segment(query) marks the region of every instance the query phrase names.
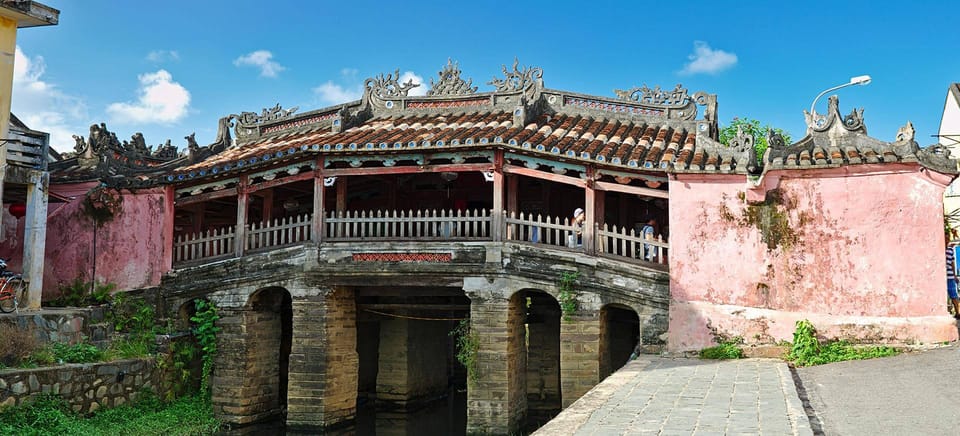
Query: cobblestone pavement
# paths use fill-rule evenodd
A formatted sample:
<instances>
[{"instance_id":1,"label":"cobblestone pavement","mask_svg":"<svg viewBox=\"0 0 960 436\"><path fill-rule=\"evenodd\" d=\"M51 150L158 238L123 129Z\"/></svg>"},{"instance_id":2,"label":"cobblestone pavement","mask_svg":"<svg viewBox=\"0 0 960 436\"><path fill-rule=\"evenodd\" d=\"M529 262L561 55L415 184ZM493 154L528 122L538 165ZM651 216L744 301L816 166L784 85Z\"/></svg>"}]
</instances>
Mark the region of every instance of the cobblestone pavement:
<instances>
[{"instance_id":1,"label":"cobblestone pavement","mask_svg":"<svg viewBox=\"0 0 960 436\"><path fill-rule=\"evenodd\" d=\"M724 361L641 356L602 382L546 425L540 428L534 435L723 435L727 434L772 435L812 435L811 429L787 365L782 361L770 359L751 359Z\"/></svg>"}]
</instances>

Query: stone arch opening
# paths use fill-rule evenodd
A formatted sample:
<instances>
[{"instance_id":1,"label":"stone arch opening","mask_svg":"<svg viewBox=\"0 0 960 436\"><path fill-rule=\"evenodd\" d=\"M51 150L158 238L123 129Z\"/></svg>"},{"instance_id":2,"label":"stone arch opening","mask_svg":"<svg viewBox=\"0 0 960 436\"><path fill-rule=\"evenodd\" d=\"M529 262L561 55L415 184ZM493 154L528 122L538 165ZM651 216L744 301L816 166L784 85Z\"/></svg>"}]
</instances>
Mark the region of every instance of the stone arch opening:
<instances>
[{"instance_id":1,"label":"stone arch opening","mask_svg":"<svg viewBox=\"0 0 960 436\"><path fill-rule=\"evenodd\" d=\"M252 389L256 398L250 399L259 404L259 409L268 414L280 413L286 409L289 375L289 365L292 340L292 301L290 293L282 287L268 287L257 291L249 297L244 318L244 326L247 332L247 366L248 374L255 374L244 381L260 389Z\"/></svg>"},{"instance_id":2,"label":"stone arch opening","mask_svg":"<svg viewBox=\"0 0 960 436\"><path fill-rule=\"evenodd\" d=\"M181 304L178 309L177 312L175 324L178 330L183 331L189 330L193 325L191 319L196 313L196 299L189 299Z\"/></svg>"},{"instance_id":3,"label":"stone arch opening","mask_svg":"<svg viewBox=\"0 0 960 436\"><path fill-rule=\"evenodd\" d=\"M636 311L627 306L619 304L609 304L602 307L600 312L601 328L600 353L600 376L602 380L626 364L638 343L640 335L640 326L639 317Z\"/></svg>"},{"instance_id":4,"label":"stone arch opening","mask_svg":"<svg viewBox=\"0 0 960 436\"><path fill-rule=\"evenodd\" d=\"M521 296L525 311L525 331L527 419L529 428L537 428L556 416L562 410L562 397L560 379L560 335L561 309L556 299L546 292L531 289L522 291Z\"/></svg>"}]
</instances>

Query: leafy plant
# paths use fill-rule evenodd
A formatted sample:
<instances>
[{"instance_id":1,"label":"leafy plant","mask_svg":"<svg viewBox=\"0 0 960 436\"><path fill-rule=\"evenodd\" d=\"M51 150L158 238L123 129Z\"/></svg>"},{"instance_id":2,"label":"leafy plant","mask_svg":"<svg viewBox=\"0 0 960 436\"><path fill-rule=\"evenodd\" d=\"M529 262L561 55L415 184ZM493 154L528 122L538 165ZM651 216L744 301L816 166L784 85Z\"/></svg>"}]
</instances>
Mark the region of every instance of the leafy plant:
<instances>
[{"instance_id":1,"label":"leafy plant","mask_svg":"<svg viewBox=\"0 0 960 436\"><path fill-rule=\"evenodd\" d=\"M808 320L801 320L796 323L791 349L786 358L797 366L809 366L849 360L859 360L897 355L899 351L891 347L884 346L854 347L846 341L829 341L822 343L818 340L816 329Z\"/></svg>"},{"instance_id":2,"label":"leafy plant","mask_svg":"<svg viewBox=\"0 0 960 436\"><path fill-rule=\"evenodd\" d=\"M85 363L96 362L102 360L104 356L104 352L92 344L82 343L72 345L61 343L53 343L51 349L55 361L66 363Z\"/></svg>"},{"instance_id":3,"label":"leafy plant","mask_svg":"<svg viewBox=\"0 0 960 436\"><path fill-rule=\"evenodd\" d=\"M563 272L558 285L559 289L558 296L558 300L563 316L563 320L569 321L571 316L576 313L579 307L578 293L575 287L576 282L579 277L579 271Z\"/></svg>"},{"instance_id":4,"label":"leafy plant","mask_svg":"<svg viewBox=\"0 0 960 436\"><path fill-rule=\"evenodd\" d=\"M146 303L142 298L129 298L125 293L118 293L114 295L114 301L110 311L106 317L109 322L113 323L115 330L119 332L125 332L137 335L152 335L157 332L156 315L154 308Z\"/></svg>"},{"instance_id":5,"label":"leafy plant","mask_svg":"<svg viewBox=\"0 0 960 436\"><path fill-rule=\"evenodd\" d=\"M216 335L221 329L214 324L219 318L216 306L212 303L198 298L195 302L196 313L190 319L195 324L193 330L194 335L200 347L202 361L201 386L201 393L210 394L210 377L212 373L214 360L217 350Z\"/></svg>"},{"instance_id":6,"label":"leafy plant","mask_svg":"<svg viewBox=\"0 0 960 436\"><path fill-rule=\"evenodd\" d=\"M79 276L68 282L59 286L60 296L46 304L51 307L79 307L96 304L104 304L109 303L112 299L112 295L118 286L113 283L105 283L97 281L90 282L85 280L83 276Z\"/></svg>"},{"instance_id":7,"label":"leafy plant","mask_svg":"<svg viewBox=\"0 0 960 436\"><path fill-rule=\"evenodd\" d=\"M457 326L448 334L455 339L457 355L456 356L457 360L466 368L468 382L473 383L479 380L478 354L480 347L480 343L479 336L472 330L468 319L464 319L459 322Z\"/></svg>"},{"instance_id":8,"label":"leafy plant","mask_svg":"<svg viewBox=\"0 0 960 436\"><path fill-rule=\"evenodd\" d=\"M704 359L739 359L744 357L744 353L741 347L744 341L742 337L735 337L725 341L721 341L717 346L705 348L699 352L699 356Z\"/></svg>"},{"instance_id":9,"label":"leafy plant","mask_svg":"<svg viewBox=\"0 0 960 436\"><path fill-rule=\"evenodd\" d=\"M94 304L105 304L111 302L113 292L117 289L117 285L113 283L105 283L95 282L90 297Z\"/></svg>"},{"instance_id":10,"label":"leafy plant","mask_svg":"<svg viewBox=\"0 0 960 436\"><path fill-rule=\"evenodd\" d=\"M734 138L737 134L738 128L745 134L752 136L754 140L754 148L756 151L758 161L762 160L764 153L768 147L767 138L767 133L768 129L773 131L781 135L788 145L791 141L791 135L787 132L779 128L772 128L769 124L761 126L761 122L755 119L734 117L728 125L720 128L719 135L720 142L725 145L729 145L730 140Z\"/></svg>"}]
</instances>

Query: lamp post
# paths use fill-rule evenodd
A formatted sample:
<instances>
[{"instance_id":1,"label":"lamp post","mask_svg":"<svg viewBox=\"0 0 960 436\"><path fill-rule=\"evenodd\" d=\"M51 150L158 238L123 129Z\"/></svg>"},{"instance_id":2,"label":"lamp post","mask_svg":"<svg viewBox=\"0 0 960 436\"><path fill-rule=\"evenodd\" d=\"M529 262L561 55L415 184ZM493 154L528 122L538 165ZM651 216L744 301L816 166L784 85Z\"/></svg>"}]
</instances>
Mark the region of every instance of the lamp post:
<instances>
[{"instance_id":1,"label":"lamp post","mask_svg":"<svg viewBox=\"0 0 960 436\"><path fill-rule=\"evenodd\" d=\"M872 79L869 75L862 75L860 76L856 76L851 78L849 82L836 86L827 89L821 92L816 96L811 105L810 112L811 115L814 114L815 106L819 98L828 93L845 87L856 85L866 85L870 83Z\"/></svg>"}]
</instances>

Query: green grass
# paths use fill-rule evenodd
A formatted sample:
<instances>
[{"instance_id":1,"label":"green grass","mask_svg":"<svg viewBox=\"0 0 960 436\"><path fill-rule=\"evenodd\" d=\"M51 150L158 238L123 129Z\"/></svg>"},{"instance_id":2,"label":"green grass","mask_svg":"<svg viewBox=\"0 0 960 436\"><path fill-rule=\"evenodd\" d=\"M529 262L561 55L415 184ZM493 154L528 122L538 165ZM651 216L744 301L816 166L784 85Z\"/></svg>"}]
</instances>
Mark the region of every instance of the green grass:
<instances>
[{"instance_id":1,"label":"green grass","mask_svg":"<svg viewBox=\"0 0 960 436\"><path fill-rule=\"evenodd\" d=\"M900 353L893 347L879 346L856 347L845 341L829 341L822 343L816 338L816 331L812 324L806 320L796 322L796 329L794 335L794 339L791 350L787 356L787 360L792 362L795 366L810 366L850 360L860 360L892 356Z\"/></svg>"},{"instance_id":2,"label":"green grass","mask_svg":"<svg viewBox=\"0 0 960 436\"><path fill-rule=\"evenodd\" d=\"M705 359L739 359L744 357L744 352L740 346L743 342L742 338L737 337L732 339L723 341L717 346L702 349L699 353L700 358Z\"/></svg>"},{"instance_id":3,"label":"green grass","mask_svg":"<svg viewBox=\"0 0 960 436\"><path fill-rule=\"evenodd\" d=\"M220 423L213 417L210 403L199 395L179 399L169 403L162 403L152 392L143 392L138 403L100 411L86 418L71 411L63 400L55 396L41 396L32 404L25 406L8 408L0 410L0 434L11 434L35 436L52 435L60 436L111 435L203 435L212 434L218 430Z\"/></svg>"}]
</instances>

